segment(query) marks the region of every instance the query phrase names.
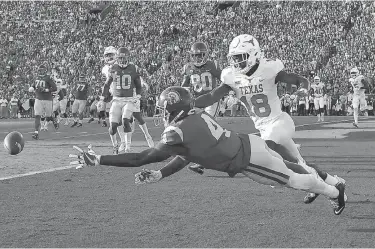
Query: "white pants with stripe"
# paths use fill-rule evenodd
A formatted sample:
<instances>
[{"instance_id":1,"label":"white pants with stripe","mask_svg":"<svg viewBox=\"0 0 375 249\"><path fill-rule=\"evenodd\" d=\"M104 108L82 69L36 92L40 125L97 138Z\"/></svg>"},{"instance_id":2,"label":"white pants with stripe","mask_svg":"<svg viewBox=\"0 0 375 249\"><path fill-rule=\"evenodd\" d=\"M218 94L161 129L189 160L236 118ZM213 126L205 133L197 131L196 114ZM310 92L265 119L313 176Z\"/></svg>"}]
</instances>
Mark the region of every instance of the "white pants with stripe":
<instances>
[{"instance_id":1,"label":"white pants with stripe","mask_svg":"<svg viewBox=\"0 0 375 249\"><path fill-rule=\"evenodd\" d=\"M241 172L246 176L255 181L262 184L274 186L285 186L305 191L314 190L317 184L320 180L317 174L299 174L289 168L285 163L291 164L290 162L285 162L279 154L270 149L262 138L254 135L249 135L251 146L251 155L249 165ZM304 167L293 164L295 168L301 167L301 170L304 171Z\"/></svg>"}]
</instances>

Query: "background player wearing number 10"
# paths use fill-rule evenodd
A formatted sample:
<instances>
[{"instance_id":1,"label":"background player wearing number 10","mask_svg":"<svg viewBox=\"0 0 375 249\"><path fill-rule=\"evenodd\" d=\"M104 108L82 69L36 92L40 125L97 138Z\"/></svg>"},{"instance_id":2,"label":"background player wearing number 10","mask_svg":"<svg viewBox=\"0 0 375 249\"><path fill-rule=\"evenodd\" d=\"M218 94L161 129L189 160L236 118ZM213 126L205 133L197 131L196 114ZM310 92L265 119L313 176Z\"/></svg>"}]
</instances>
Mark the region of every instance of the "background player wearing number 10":
<instances>
[{"instance_id":1,"label":"background player wearing number 10","mask_svg":"<svg viewBox=\"0 0 375 249\"><path fill-rule=\"evenodd\" d=\"M183 71L183 81L181 86L187 89L192 89L192 92L195 97L198 97L213 90L218 86L218 82L221 76L221 71L216 62L208 60L209 56L208 46L202 42L197 42L192 45L190 52L190 62L184 66ZM211 116L215 117L217 113L219 108L218 103L214 103L214 104L205 108L205 111L211 115Z\"/></svg>"}]
</instances>

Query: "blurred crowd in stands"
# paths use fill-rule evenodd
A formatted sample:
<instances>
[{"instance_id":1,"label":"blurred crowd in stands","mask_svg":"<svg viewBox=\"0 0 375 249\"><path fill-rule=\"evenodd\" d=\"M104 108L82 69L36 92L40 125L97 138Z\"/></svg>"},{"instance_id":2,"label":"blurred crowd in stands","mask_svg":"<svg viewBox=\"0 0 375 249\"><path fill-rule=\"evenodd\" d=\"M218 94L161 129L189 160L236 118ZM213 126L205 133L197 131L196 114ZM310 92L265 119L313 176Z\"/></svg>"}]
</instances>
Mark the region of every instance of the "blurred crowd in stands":
<instances>
[{"instance_id":1,"label":"blurred crowd in stands","mask_svg":"<svg viewBox=\"0 0 375 249\"><path fill-rule=\"evenodd\" d=\"M60 77L72 87L80 75L85 74L95 87L94 95L99 94L103 81L101 75L104 48L108 46L125 46L131 50L132 56L130 60L143 69L143 77L150 87L149 91L145 92L144 104L146 111L149 97L152 98L168 86L181 84L182 79L181 70L189 58L188 51L193 41L205 41L210 48L211 59L217 60L222 69L227 66L226 55L230 41L237 35L247 33L254 35L258 40L267 57L281 59L284 63L287 71L295 72L311 79L317 74L326 85L330 98L339 99L341 95L346 95L350 69L356 66L374 85L375 71L375 2L365 1L352 2L352 1L286 2L276 1L230 2L226 5L212 1L180 2L171 1L155 2L150 1L98 2L83 1L77 2L49 1L37 2L0 2L0 55L0 99L6 99L9 111L11 108L9 103L17 104L20 108L32 106L32 96L28 91L40 64L47 64L49 68L57 71ZM280 83L280 96L291 92ZM0 100L0 106L6 102ZM233 108L225 104L226 109Z\"/></svg>"}]
</instances>

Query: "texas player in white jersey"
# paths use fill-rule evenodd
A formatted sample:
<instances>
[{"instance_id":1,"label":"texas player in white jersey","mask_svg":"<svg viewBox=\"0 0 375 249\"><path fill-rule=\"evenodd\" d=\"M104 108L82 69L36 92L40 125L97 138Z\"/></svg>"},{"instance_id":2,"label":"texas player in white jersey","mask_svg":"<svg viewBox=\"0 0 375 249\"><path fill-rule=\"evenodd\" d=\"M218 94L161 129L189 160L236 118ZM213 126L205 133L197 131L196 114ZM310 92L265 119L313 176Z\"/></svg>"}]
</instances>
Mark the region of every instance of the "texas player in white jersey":
<instances>
[{"instance_id":1,"label":"texas player in white jersey","mask_svg":"<svg viewBox=\"0 0 375 249\"><path fill-rule=\"evenodd\" d=\"M319 76L315 76L314 79L314 83L311 85L311 89L310 89L314 97L314 107L318 117L318 122L323 121L324 121L324 102L325 86L323 82L322 83Z\"/></svg>"},{"instance_id":2,"label":"texas player in white jersey","mask_svg":"<svg viewBox=\"0 0 375 249\"><path fill-rule=\"evenodd\" d=\"M364 113L365 116L368 116L367 109L367 103L365 93L366 89L368 89L369 85L366 78L362 75L360 75L358 68L354 67L356 68L351 69L350 74L351 77L349 81L352 87L353 91L353 96L352 103L354 114L353 113L354 119L353 126L357 127L358 129L358 122L359 110Z\"/></svg>"},{"instance_id":3,"label":"texas player in white jersey","mask_svg":"<svg viewBox=\"0 0 375 249\"><path fill-rule=\"evenodd\" d=\"M294 73L287 73L284 69L283 63L279 60L272 60L264 58L258 42L253 36L245 34L234 38L229 47L228 59L231 66L223 70L221 77L223 84L207 94L198 97L195 101L195 106L201 108L212 105L233 90L247 108L256 128L260 131L262 137L270 148L277 152L286 160L298 163L302 165L310 172L316 172L311 167L307 166L292 138L295 132L295 126L293 121L289 115L281 110L281 103L277 93L277 83L282 82L299 86L304 86L299 91L307 92L308 80ZM341 180L331 176L325 172L318 170L319 175L330 185L336 185ZM317 196L316 194L312 199L308 195L305 199L305 203L311 203Z\"/></svg>"}]
</instances>

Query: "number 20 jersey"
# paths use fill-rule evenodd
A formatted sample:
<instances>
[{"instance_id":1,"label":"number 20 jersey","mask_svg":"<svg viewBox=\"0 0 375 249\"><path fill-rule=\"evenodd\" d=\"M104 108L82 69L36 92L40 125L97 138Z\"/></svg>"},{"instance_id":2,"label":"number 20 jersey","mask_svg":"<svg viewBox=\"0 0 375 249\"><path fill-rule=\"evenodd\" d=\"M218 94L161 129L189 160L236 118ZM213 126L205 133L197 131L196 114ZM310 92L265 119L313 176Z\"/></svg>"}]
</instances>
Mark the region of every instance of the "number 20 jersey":
<instances>
[{"instance_id":1,"label":"number 20 jersey","mask_svg":"<svg viewBox=\"0 0 375 249\"><path fill-rule=\"evenodd\" d=\"M112 65L112 66L109 70L108 76L112 78L113 80L110 87L110 90L114 99L125 100L132 98L136 96L135 85L134 81L138 78L140 78L138 67L135 65L130 63L127 67L123 68L116 64Z\"/></svg>"},{"instance_id":2,"label":"number 20 jersey","mask_svg":"<svg viewBox=\"0 0 375 249\"><path fill-rule=\"evenodd\" d=\"M224 172L239 172L241 167L245 166L249 163L250 157L250 143L248 134L241 135L223 129L210 115L203 111L199 110L192 110L189 116L178 122L172 126L168 126L163 132L161 142L176 148L177 151L182 148L185 153L177 153L183 156L189 161L200 164L206 168L212 169Z\"/></svg>"},{"instance_id":3,"label":"number 20 jersey","mask_svg":"<svg viewBox=\"0 0 375 249\"><path fill-rule=\"evenodd\" d=\"M223 70L221 78L222 82L232 88L238 98L245 97L246 101L245 105L250 109L248 111L257 129L258 129L263 125L273 121L282 114L281 106L281 102L277 94L277 85L275 81L277 74L284 69L283 63L279 60L270 60L263 58L260 62L257 70L249 77L243 74L237 73L232 70L232 68L227 68Z\"/></svg>"},{"instance_id":4,"label":"number 20 jersey","mask_svg":"<svg viewBox=\"0 0 375 249\"><path fill-rule=\"evenodd\" d=\"M191 63L186 64L183 69L184 81L182 84L182 87L187 88L191 87L195 96L196 97L200 96L211 91L216 88L220 79L221 71L218 66L214 61L207 61L204 65L198 67Z\"/></svg>"}]
</instances>

